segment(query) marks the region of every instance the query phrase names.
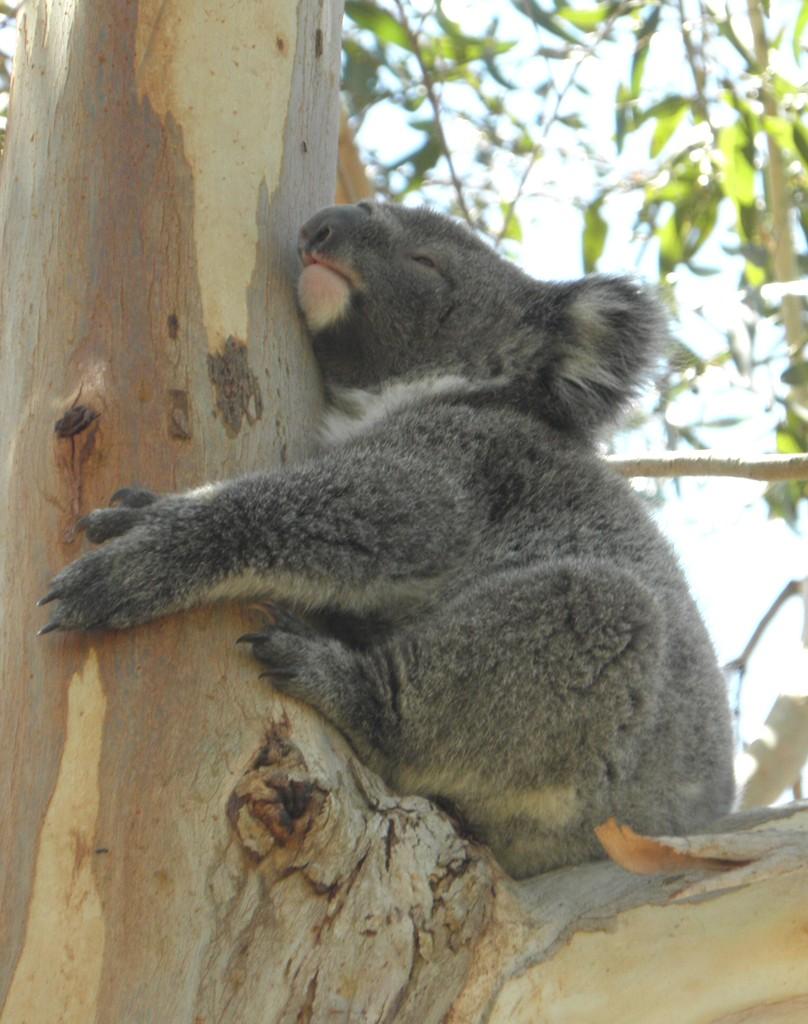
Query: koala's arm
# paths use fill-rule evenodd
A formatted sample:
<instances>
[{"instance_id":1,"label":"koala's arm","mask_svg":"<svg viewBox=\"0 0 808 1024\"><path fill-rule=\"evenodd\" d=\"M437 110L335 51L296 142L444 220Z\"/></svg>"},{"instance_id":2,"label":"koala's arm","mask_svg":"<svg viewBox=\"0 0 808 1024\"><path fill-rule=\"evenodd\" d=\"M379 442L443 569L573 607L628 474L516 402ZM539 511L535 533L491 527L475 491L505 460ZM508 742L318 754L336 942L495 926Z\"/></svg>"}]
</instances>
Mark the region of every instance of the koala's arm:
<instances>
[{"instance_id":1,"label":"koala's arm","mask_svg":"<svg viewBox=\"0 0 808 1024\"><path fill-rule=\"evenodd\" d=\"M183 494L150 499L144 491L121 492L121 505L92 512L83 522L89 540L108 542L61 571L42 603L58 602L46 631L56 629L125 628L167 613L222 598L267 596L309 607L332 607L359 612L417 595L420 587L449 570L473 542L480 500L474 501L463 479L462 454L444 458L358 446L313 460L294 469L246 477Z\"/></svg>"}]
</instances>

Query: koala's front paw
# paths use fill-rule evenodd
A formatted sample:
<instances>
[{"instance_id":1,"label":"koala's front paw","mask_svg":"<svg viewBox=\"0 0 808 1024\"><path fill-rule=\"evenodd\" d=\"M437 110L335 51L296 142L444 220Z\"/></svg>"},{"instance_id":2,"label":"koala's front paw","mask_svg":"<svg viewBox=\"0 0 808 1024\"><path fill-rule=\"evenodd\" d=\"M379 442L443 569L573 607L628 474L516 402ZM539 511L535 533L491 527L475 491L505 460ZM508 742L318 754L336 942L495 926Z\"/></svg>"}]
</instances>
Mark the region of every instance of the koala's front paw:
<instances>
[{"instance_id":1,"label":"koala's front paw","mask_svg":"<svg viewBox=\"0 0 808 1024\"><path fill-rule=\"evenodd\" d=\"M378 757L378 737L372 738L379 729L380 700L372 690L372 678L356 653L336 638L315 628L293 614L270 603L262 606L269 621L257 632L245 634L237 641L251 644L253 653L268 669L261 676L268 676L276 690L300 700L317 710L346 735L359 751L365 751L368 757Z\"/></svg>"},{"instance_id":2,"label":"koala's front paw","mask_svg":"<svg viewBox=\"0 0 808 1024\"><path fill-rule=\"evenodd\" d=\"M237 643L251 643L254 657L268 665L268 675L275 679L289 679L300 674L305 662L305 651L306 641L317 640L318 634L309 624L295 615L268 602L264 602L259 606L267 618L265 628L259 632L245 634L238 638Z\"/></svg>"},{"instance_id":3,"label":"koala's front paw","mask_svg":"<svg viewBox=\"0 0 808 1024\"><path fill-rule=\"evenodd\" d=\"M261 674L270 678L275 688L316 706L320 706L322 696L320 682L322 671L322 652L326 641L319 632L299 617L270 603L260 605L268 619L262 631L242 635L237 643L251 643L253 655L267 667L267 671Z\"/></svg>"},{"instance_id":4,"label":"koala's front paw","mask_svg":"<svg viewBox=\"0 0 808 1024\"><path fill-rule=\"evenodd\" d=\"M38 604L58 603L48 624L39 631L40 635L56 630L85 630L97 628L126 628L149 620L176 606L176 581L168 571L166 558L152 544L145 530L136 530L112 541L107 547L89 553L62 570L53 580L50 591Z\"/></svg>"},{"instance_id":5,"label":"koala's front paw","mask_svg":"<svg viewBox=\"0 0 808 1024\"><path fill-rule=\"evenodd\" d=\"M109 501L114 507L97 509L80 519L77 525L79 529L84 531L89 540L94 543L99 543L121 535L129 531L143 521L144 515L143 510L154 503L158 496L144 488L120 488Z\"/></svg>"}]
</instances>

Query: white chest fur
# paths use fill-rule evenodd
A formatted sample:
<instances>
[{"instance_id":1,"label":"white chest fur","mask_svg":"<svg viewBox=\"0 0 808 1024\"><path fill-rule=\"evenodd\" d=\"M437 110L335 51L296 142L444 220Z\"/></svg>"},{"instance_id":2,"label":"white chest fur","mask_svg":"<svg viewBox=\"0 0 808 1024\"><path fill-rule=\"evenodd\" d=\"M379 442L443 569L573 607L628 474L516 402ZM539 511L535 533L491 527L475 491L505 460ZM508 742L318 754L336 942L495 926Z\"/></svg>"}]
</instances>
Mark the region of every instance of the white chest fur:
<instances>
[{"instance_id":1,"label":"white chest fur","mask_svg":"<svg viewBox=\"0 0 808 1024\"><path fill-rule=\"evenodd\" d=\"M332 402L325 411L320 429L322 443L330 446L342 443L360 434L376 424L392 413L419 399L461 389L468 383L464 378L454 375L439 375L406 382L397 382L389 384L378 391L371 391L355 388L335 388Z\"/></svg>"}]
</instances>

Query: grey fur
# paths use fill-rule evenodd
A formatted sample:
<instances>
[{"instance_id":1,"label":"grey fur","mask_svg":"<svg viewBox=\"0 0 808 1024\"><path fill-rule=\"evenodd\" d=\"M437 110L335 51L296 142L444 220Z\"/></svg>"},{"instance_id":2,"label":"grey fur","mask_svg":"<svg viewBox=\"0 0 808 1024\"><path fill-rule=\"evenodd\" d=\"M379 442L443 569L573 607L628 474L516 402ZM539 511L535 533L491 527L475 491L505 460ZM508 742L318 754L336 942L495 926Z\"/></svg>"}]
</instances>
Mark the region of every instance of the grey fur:
<instances>
[{"instance_id":1,"label":"grey fur","mask_svg":"<svg viewBox=\"0 0 808 1024\"><path fill-rule=\"evenodd\" d=\"M597 455L594 442L649 377L667 325L654 298L630 279L598 276L560 285L533 281L457 223L430 211L364 203L317 213L300 234L306 270L300 293L331 402L325 431L333 443L314 458L290 468L152 500L143 490L120 491L117 507L91 513L84 522L89 539L109 542L59 573L46 600L59 600L50 626L63 629L120 628L219 597L267 596L291 609L318 610L316 628L277 608L269 625L247 638L279 687L315 705L345 733L361 756L400 790L427 794L453 809L516 878L599 855L593 827L612 815L646 833L681 833L699 828L729 809L733 794L729 716L724 688L711 647L674 555L631 490ZM330 305L319 297L322 281L332 290Z\"/></svg>"}]
</instances>

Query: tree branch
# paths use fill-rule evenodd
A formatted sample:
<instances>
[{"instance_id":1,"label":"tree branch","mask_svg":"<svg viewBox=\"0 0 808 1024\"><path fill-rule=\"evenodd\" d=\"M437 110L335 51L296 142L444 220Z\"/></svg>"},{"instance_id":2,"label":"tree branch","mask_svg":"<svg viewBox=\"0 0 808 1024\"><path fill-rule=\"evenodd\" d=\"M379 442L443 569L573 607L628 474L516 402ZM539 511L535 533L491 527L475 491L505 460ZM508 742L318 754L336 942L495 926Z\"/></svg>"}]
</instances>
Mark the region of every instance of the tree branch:
<instances>
[{"instance_id":1,"label":"tree branch","mask_svg":"<svg viewBox=\"0 0 808 1024\"><path fill-rule=\"evenodd\" d=\"M687 60L694 82L695 93L693 105L697 112L708 126L714 139L715 135L710 118L709 106L706 99L706 77L703 60L698 48L693 38L692 27L684 9L684 0L678 0L678 10L681 34Z\"/></svg>"},{"instance_id":2,"label":"tree branch","mask_svg":"<svg viewBox=\"0 0 808 1024\"><path fill-rule=\"evenodd\" d=\"M736 477L764 481L808 480L808 455L769 455L745 457L727 457L708 452L681 453L677 452L662 452L652 456L635 458L608 456L606 460L622 475L629 477L653 477L668 478L684 476Z\"/></svg>"},{"instance_id":3,"label":"tree branch","mask_svg":"<svg viewBox=\"0 0 808 1024\"><path fill-rule=\"evenodd\" d=\"M769 157L769 162L766 171L772 220L773 239L771 245L776 280L784 282L796 280L800 277L789 217L790 204L783 156L775 138L769 131L765 131ZM765 31L764 13L760 0L748 0L748 13L753 35L755 57L761 79L761 97L765 114L771 117L778 117L778 103L772 91L769 63L769 47ZM798 297L791 295L782 295L782 311L789 351L793 355L799 355L805 344L802 332L800 302Z\"/></svg>"},{"instance_id":4,"label":"tree branch","mask_svg":"<svg viewBox=\"0 0 808 1024\"><path fill-rule=\"evenodd\" d=\"M788 599L799 594L804 582L800 580L791 580L786 585L766 612L754 630L743 651L724 666L725 671L733 671L741 673L745 673L748 661L767 628Z\"/></svg>"},{"instance_id":5,"label":"tree branch","mask_svg":"<svg viewBox=\"0 0 808 1024\"><path fill-rule=\"evenodd\" d=\"M346 111L342 108L340 118L336 191L336 202L342 204L350 204L366 198L373 198L374 191L359 155Z\"/></svg>"}]
</instances>

